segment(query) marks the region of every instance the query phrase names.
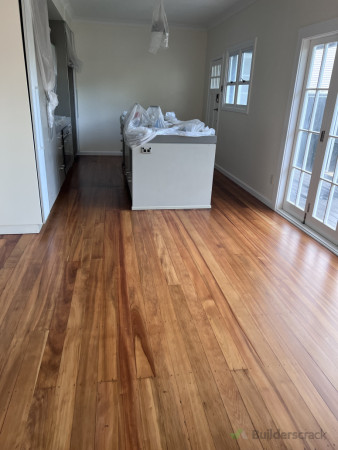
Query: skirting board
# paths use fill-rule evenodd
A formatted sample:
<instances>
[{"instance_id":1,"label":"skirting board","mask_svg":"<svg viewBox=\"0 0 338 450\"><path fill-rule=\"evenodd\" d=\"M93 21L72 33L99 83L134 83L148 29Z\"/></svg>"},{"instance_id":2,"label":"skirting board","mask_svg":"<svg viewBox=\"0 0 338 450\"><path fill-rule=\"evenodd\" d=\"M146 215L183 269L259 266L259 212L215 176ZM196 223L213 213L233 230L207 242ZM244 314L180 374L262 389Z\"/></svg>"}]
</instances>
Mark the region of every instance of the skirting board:
<instances>
[{"instance_id":1,"label":"skirting board","mask_svg":"<svg viewBox=\"0 0 338 450\"><path fill-rule=\"evenodd\" d=\"M131 209L136 211L139 210L179 210L198 209L211 209L211 205L198 205L194 206L188 205L190 206L166 206L160 207L162 206L156 206L152 207L152 206L142 207L136 206L138 207L132 207Z\"/></svg>"},{"instance_id":2,"label":"skirting board","mask_svg":"<svg viewBox=\"0 0 338 450\"><path fill-rule=\"evenodd\" d=\"M0 235L3 234L38 234L42 228L42 224L31 224L27 225L1 225L0 228Z\"/></svg>"},{"instance_id":3,"label":"skirting board","mask_svg":"<svg viewBox=\"0 0 338 450\"><path fill-rule=\"evenodd\" d=\"M274 206L271 201L262 195L245 183L238 178L227 171L219 165L215 163L215 169L217 170L236 184L243 188L244 190L248 192L267 206L271 209L274 210Z\"/></svg>"},{"instance_id":4,"label":"skirting board","mask_svg":"<svg viewBox=\"0 0 338 450\"><path fill-rule=\"evenodd\" d=\"M79 152L78 151L77 156L122 156L122 151L118 150L120 151L101 152L93 152L95 151L89 152Z\"/></svg>"}]
</instances>

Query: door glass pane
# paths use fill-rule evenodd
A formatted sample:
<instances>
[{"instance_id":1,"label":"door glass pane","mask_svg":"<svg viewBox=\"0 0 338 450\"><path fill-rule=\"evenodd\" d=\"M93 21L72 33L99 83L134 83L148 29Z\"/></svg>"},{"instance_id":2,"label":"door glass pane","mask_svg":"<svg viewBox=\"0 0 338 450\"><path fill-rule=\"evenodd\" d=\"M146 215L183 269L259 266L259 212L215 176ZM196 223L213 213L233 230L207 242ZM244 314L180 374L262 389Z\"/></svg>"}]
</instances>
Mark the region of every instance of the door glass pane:
<instances>
[{"instance_id":1,"label":"door glass pane","mask_svg":"<svg viewBox=\"0 0 338 450\"><path fill-rule=\"evenodd\" d=\"M314 46L311 63L309 71L309 75L308 79L307 88L314 89L312 88L317 88L320 71L324 49L324 45L322 44L315 47Z\"/></svg>"},{"instance_id":2,"label":"door glass pane","mask_svg":"<svg viewBox=\"0 0 338 450\"><path fill-rule=\"evenodd\" d=\"M328 142L327 150L327 154L325 160L324 168L323 172L322 177L329 181L333 181L335 173L336 173L335 180L336 183L337 181L337 168L338 146L338 139L330 138Z\"/></svg>"},{"instance_id":3,"label":"door glass pane","mask_svg":"<svg viewBox=\"0 0 338 450\"><path fill-rule=\"evenodd\" d=\"M294 162L294 166L295 166L301 169L303 166L304 157L306 148L307 140L309 133L301 131L300 133L299 131L296 149Z\"/></svg>"},{"instance_id":4,"label":"door glass pane","mask_svg":"<svg viewBox=\"0 0 338 450\"><path fill-rule=\"evenodd\" d=\"M329 209L327 212L327 220L326 222L328 226L334 230L336 230L337 226L338 216L338 187L336 186L332 189L334 189L333 193L331 194L332 196L329 207Z\"/></svg>"},{"instance_id":5,"label":"door glass pane","mask_svg":"<svg viewBox=\"0 0 338 450\"><path fill-rule=\"evenodd\" d=\"M292 169L291 177L290 180L288 197L288 201L294 204L296 203L297 196L299 185L301 171L300 171L296 169Z\"/></svg>"},{"instance_id":6,"label":"door glass pane","mask_svg":"<svg viewBox=\"0 0 338 450\"><path fill-rule=\"evenodd\" d=\"M249 51L244 51L242 54L242 61L241 68L240 81L249 81L250 79L251 67L252 61L252 57L253 53L252 50L247 50Z\"/></svg>"},{"instance_id":7,"label":"door glass pane","mask_svg":"<svg viewBox=\"0 0 338 450\"><path fill-rule=\"evenodd\" d=\"M228 80L228 82L236 82L237 76L238 55L239 54L236 54L231 56L230 55L229 61Z\"/></svg>"},{"instance_id":8,"label":"door glass pane","mask_svg":"<svg viewBox=\"0 0 338 450\"><path fill-rule=\"evenodd\" d=\"M301 188L300 195L297 202L297 206L304 210L308 193L311 177L308 173L303 172L301 182Z\"/></svg>"},{"instance_id":9,"label":"door glass pane","mask_svg":"<svg viewBox=\"0 0 338 450\"><path fill-rule=\"evenodd\" d=\"M234 104L235 96L235 85L229 85L227 86L226 95L226 103L229 104Z\"/></svg>"},{"instance_id":10,"label":"door glass pane","mask_svg":"<svg viewBox=\"0 0 338 450\"><path fill-rule=\"evenodd\" d=\"M247 105L248 101L249 86L247 85L240 85L238 86L237 103L239 105Z\"/></svg>"},{"instance_id":11,"label":"door glass pane","mask_svg":"<svg viewBox=\"0 0 338 450\"><path fill-rule=\"evenodd\" d=\"M210 89L219 89L220 85L221 69L222 65L220 64L216 64L212 66L211 71L210 85Z\"/></svg>"},{"instance_id":12,"label":"door glass pane","mask_svg":"<svg viewBox=\"0 0 338 450\"><path fill-rule=\"evenodd\" d=\"M319 185L316 202L314 210L314 217L320 221L323 222L324 220L326 209L330 193L331 185L330 183L325 181L321 181Z\"/></svg>"},{"instance_id":13,"label":"door glass pane","mask_svg":"<svg viewBox=\"0 0 338 450\"><path fill-rule=\"evenodd\" d=\"M306 161L305 170L312 173L313 165L315 157L317 145L318 145L319 138L319 134L311 134L308 152Z\"/></svg>"},{"instance_id":14,"label":"door glass pane","mask_svg":"<svg viewBox=\"0 0 338 450\"><path fill-rule=\"evenodd\" d=\"M300 126L300 128L307 130L311 127L310 126L312 115L313 109L316 93L316 91L311 90L306 92L304 100L304 104L302 114Z\"/></svg>"},{"instance_id":15,"label":"door glass pane","mask_svg":"<svg viewBox=\"0 0 338 450\"><path fill-rule=\"evenodd\" d=\"M331 137L332 136L337 136L338 138L338 96L337 98L334 115L333 117L332 124L330 132Z\"/></svg>"},{"instance_id":16,"label":"door glass pane","mask_svg":"<svg viewBox=\"0 0 338 450\"><path fill-rule=\"evenodd\" d=\"M315 103L315 108L312 127L311 127L313 131L315 131L319 132L321 128L322 121L326 102L327 96L327 91L320 91L318 92L317 93L317 97Z\"/></svg>"},{"instance_id":17,"label":"door glass pane","mask_svg":"<svg viewBox=\"0 0 338 450\"><path fill-rule=\"evenodd\" d=\"M333 42L326 45L325 53L321 78L319 85L320 88L324 88L328 89L330 84L333 67L334 64L337 47L337 42Z\"/></svg>"},{"instance_id":18,"label":"door glass pane","mask_svg":"<svg viewBox=\"0 0 338 450\"><path fill-rule=\"evenodd\" d=\"M216 77L218 78L212 78L211 81L211 89L219 89L220 83L220 78Z\"/></svg>"}]
</instances>

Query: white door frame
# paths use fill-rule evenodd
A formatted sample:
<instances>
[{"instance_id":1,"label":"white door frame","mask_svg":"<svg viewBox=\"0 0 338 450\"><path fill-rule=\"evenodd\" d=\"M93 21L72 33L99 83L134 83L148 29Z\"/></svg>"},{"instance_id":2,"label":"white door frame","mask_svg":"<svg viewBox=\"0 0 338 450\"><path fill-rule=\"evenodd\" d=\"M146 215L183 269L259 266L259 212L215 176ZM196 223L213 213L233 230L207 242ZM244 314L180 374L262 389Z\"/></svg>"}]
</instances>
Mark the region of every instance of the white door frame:
<instances>
[{"instance_id":1,"label":"white door frame","mask_svg":"<svg viewBox=\"0 0 338 450\"><path fill-rule=\"evenodd\" d=\"M298 115L300 106L302 89L306 68L311 40L317 38L333 35L338 32L338 17L334 19L305 27L300 30L295 54L294 67L291 82L291 88L289 93L288 106L283 128L283 134L284 138L281 141L281 146L278 161L279 182L274 185L275 210L315 239L337 254L338 250L336 246L307 226L302 224L301 220L294 218L283 210L283 206L284 194L287 187L289 168L291 160Z\"/></svg>"},{"instance_id":2,"label":"white door frame","mask_svg":"<svg viewBox=\"0 0 338 450\"><path fill-rule=\"evenodd\" d=\"M338 38L337 32L334 36L332 33L332 39L330 35L320 39L316 38L308 40L308 47L306 53L308 57L305 63L305 69L302 84L300 88L299 98L298 115L296 110L295 112L296 116L296 120L295 127L293 133L293 140L294 141L290 142L291 148L291 152L289 162L288 173L285 186L283 204L282 208L287 212L293 215L297 219L303 221L305 212L299 208L295 205L286 201L286 192L288 188L290 182L291 172L290 168L296 149L297 141L297 136L300 125L304 100L305 91L304 87L307 82L306 76L308 76L308 73L311 62L311 55L309 55L309 51L313 52L312 51L315 46L322 43L324 44L329 42L333 39L336 41ZM317 151L320 146L320 142L318 142ZM325 118L323 116L323 124ZM320 135L320 132L317 134Z\"/></svg>"},{"instance_id":3,"label":"white door frame","mask_svg":"<svg viewBox=\"0 0 338 450\"><path fill-rule=\"evenodd\" d=\"M221 60L222 67L221 68L221 74L219 94L220 94L219 101L219 106L217 114L217 128L215 131L216 135L218 135L219 121L220 112L221 106L222 89L224 81L224 55L223 55L210 59L207 84L207 95L206 116L206 121L210 120L209 119L208 114L209 116L210 98L210 84L211 70L213 65L216 61Z\"/></svg>"}]
</instances>

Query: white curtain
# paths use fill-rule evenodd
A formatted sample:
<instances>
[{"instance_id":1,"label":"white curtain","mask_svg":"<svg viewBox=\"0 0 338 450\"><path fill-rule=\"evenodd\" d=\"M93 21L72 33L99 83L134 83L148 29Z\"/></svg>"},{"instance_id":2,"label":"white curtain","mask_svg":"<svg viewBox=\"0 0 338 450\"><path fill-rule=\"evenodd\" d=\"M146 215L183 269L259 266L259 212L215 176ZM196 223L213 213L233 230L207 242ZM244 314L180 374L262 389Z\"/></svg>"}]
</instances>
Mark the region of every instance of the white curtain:
<instances>
[{"instance_id":1,"label":"white curtain","mask_svg":"<svg viewBox=\"0 0 338 450\"><path fill-rule=\"evenodd\" d=\"M52 48L50 40L50 31L48 19L47 0L30 0L32 15L33 28L35 45L37 60L45 93L47 100L47 115L49 128L53 130L54 122L54 111L58 104L57 96L55 92L56 77L55 75L56 71Z\"/></svg>"}]
</instances>

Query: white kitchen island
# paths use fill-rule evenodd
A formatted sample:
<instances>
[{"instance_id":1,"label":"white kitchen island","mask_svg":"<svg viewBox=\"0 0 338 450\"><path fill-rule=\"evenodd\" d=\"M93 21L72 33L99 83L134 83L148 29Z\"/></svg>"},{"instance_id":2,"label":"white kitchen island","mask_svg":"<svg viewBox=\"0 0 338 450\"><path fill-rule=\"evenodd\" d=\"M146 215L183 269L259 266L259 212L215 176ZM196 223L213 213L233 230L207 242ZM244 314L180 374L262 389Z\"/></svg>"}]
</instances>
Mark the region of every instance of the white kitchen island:
<instances>
[{"instance_id":1,"label":"white kitchen island","mask_svg":"<svg viewBox=\"0 0 338 450\"><path fill-rule=\"evenodd\" d=\"M191 209L210 208L214 168L216 144L216 136L191 137L172 135L159 135L145 145L127 149L126 175L132 199L132 210L160 209Z\"/></svg>"}]
</instances>

